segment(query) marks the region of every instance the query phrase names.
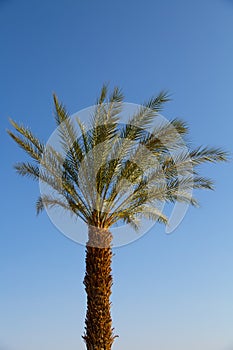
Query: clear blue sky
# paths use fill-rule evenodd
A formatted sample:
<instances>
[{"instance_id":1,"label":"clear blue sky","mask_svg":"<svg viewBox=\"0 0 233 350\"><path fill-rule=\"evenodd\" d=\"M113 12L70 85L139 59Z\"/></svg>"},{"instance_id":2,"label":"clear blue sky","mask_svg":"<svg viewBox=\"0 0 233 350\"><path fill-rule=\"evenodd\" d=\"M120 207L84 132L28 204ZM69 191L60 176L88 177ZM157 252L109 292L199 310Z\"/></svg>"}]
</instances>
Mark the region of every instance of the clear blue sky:
<instances>
[{"instance_id":1,"label":"clear blue sky","mask_svg":"<svg viewBox=\"0 0 233 350\"><path fill-rule=\"evenodd\" d=\"M36 218L34 204L39 192L38 185L17 176L11 166L16 162L26 158L6 134L9 116L31 127L45 141L55 127L52 117L52 91L56 92L72 113L93 104L103 81L122 86L128 102L139 103L165 87L173 94L173 102L169 103L164 113L168 118L181 117L189 123L193 143L225 147L232 151L233 107L233 0L146 0L140 1L82 0L50 1L20 0L0 0L0 34L1 50L0 57L1 169L0 306L0 350L73 350L85 348L82 339L85 310L85 296L82 282L84 275L84 247L74 243L59 233L50 222L45 213ZM179 228L170 236L165 235L163 226L157 226L135 243L116 249L114 259L113 316L116 333L120 335L112 349L207 350L233 350L233 306L232 163L203 168L203 173L216 179L216 191L197 193L201 203L201 209L190 209Z\"/></svg>"}]
</instances>

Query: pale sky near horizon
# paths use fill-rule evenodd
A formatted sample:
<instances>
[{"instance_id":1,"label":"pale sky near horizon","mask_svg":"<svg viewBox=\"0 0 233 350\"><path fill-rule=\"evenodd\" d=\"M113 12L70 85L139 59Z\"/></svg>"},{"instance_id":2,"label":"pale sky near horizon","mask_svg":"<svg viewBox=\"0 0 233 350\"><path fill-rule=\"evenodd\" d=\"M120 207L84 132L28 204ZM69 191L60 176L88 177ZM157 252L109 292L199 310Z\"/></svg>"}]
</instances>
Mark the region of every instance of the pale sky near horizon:
<instances>
[{"instance_id":1,"label":"pale sky near horizon","mask_svg":"<svg viewBox=\"0 0 233 350\"><path fill-rule=\"evenodd\" d=\"M72 113L94 104L103 82L121 86L128 102L140 103L162 89L170 90L173 99L163 111L167 118L181 117L190 125L190 137L194 145L221 146L232 152L233 102L233 0L153 0L135 1L47 0L0 0L0 82L1 148L2 170L0 174L2 183L0 254L0 350L65 350L86 349L81 337L83 333L86 301L82 282L84 275L84 247L65 238L51 223L45 213L36 218L34 205L39 193L38 185L15 174L13 164L26 158L4 131L9 127L8 116L29 126L45 141L54 130L52 95L54 90ZM204 166L202 173L215 179L216 191L195 193L202 206L198 209L190 208L179 228L172 235L166 235L163 226L157 225L136 242L114 250L113 320L116 334L120 336L114 343L113 350L125 349L130 350L152 349L167 350L233 350L233 275L232 178L233 163Z\"/></svg>"}]
</instances>

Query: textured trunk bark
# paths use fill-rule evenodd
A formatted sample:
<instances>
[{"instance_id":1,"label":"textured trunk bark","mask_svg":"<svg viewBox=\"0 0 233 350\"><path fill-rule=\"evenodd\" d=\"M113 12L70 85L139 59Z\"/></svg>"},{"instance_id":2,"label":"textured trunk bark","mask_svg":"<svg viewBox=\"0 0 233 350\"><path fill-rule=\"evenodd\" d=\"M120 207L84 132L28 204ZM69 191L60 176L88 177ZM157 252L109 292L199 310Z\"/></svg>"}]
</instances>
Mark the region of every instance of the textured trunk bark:
<instances>
[{"instance_id":1,"label":"textured trunk bark","mask_svg":"<svg viewBox=\"0 0 233 350\"><path fill-rule=\"evenodd\" d=\"M86 272L84 280L85 289L87 294L87 310L85 322L85 333L83 337L86 344L87 350L110 350L114 340L111 315L111 304L110 300L112 283L111 267L112 255L111 243L112 239L111 233L107 230L90 226L88 233L89 237L86 248Z\"/></svg>"}]
</instances>

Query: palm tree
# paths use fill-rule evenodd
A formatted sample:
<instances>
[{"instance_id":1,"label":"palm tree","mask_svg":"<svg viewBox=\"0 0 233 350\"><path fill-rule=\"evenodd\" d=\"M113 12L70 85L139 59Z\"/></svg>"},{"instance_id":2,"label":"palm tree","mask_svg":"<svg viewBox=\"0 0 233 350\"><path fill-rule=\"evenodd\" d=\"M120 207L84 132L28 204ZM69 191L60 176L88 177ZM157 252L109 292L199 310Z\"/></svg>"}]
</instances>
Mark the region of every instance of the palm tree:
<instances>
[{"instance_id":1,"label":"palm tree","mask_svg":"<svg viewBox=\"0 0 233 350\"><path fill-rule=\"evenodd\" d=\"M182 138L188 134L188 128L183 121L176 119L160 125L150 133L148 129L169 98L167 92L162 92L145 103L130 117L127 124L121 124L119 115L122 110L124 97L121 90L117 87L110 91L104 84L96 104L89 129L76 117L81 137L77 134L77 129L65 108L54 94L55 117L64 154L38 140L29 129L10 120L16 132L7 131L13 139L32 159L31 163L23 162L14 166L20 175L41 181L49 186L53 191L49 194L43 194L38 200L36 205L38 214L45 208L60 207L83 220L88 226L88 240L86 244L86 271L84 281L87 298L87 308L84 339L88 350L110 350L115 337L112 326L110 297L112 284L111 264L112 258L112 235L110 228L120 221L131 225L137 230L143 217L167 224L167 217L159 210L158 205L161 201L170 202L186 202L197 206L197 202L191 194L191 189L213 189L212 180L199 175L198 166L202 163L227 161L227 153L218 148L201 147L179 151ZM172 157L170 149L175 151Z\"/></svg>"}]
</instances>

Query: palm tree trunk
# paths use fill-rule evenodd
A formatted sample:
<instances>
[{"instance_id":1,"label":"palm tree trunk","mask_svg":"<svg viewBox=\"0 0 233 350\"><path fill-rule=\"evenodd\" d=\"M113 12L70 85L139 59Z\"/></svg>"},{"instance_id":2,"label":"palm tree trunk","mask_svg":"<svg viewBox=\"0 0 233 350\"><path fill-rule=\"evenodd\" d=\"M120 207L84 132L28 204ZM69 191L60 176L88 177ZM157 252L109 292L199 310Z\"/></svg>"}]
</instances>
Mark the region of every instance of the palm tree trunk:
<instances>
[{"instance_id":1,"label":"palm tree trunk","mask_svg":"<svg viewBox=\"0 0 233 350\"><path fill-rule=\"evenodd\" d=\"M111 315L111 304L110 300L112 283L111 267L112 255L111 243L112 239L112 234L106 229L89 226L88 239L89 237L86 247L86 272L84 280L85 289L87 294L87 310L85 322L85 333L83 337L86 344L87 350L110 350L114 340Z\"/></svg>"}]
</instances>

